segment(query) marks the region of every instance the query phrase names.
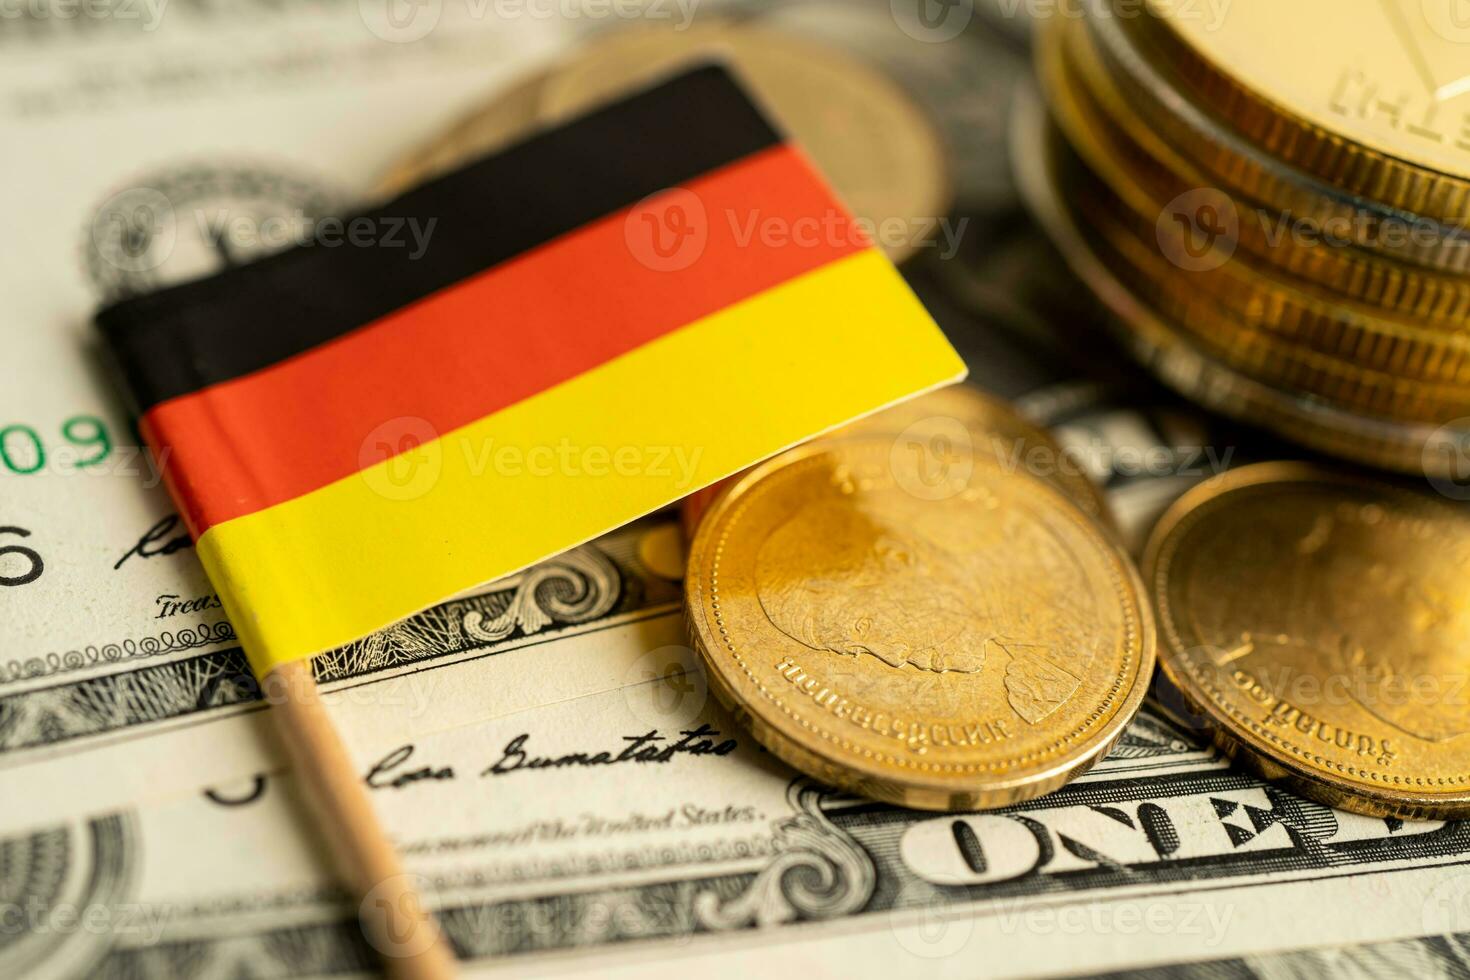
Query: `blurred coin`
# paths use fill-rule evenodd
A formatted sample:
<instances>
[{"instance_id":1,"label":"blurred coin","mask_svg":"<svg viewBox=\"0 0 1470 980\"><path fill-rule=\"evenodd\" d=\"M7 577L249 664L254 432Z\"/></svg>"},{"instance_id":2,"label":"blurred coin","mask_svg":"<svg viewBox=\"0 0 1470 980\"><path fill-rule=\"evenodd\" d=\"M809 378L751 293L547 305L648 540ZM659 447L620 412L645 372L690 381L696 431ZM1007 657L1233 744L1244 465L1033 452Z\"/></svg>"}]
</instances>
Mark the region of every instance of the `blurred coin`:
<instances>
[{"instance_id":1,"label":"blurred coin","mask_svg":"<svg viewBox=\"0 0 1470 980\"><path fill-rule=\"evenodd\" d=\"M1411 422L1436 422L1470 413L1470 337L1460 331L1437 329L1411 319L1389 320L1347 303L1309 294L1284 280L1264 274L1236 253L1215 257L1186 251L1193 242L1177 238L1177 229L1166 222L1148 223L1124 205L1092 171L1064 151L1058 176L1067 186L1068 207L1080 218L1091 247L1132 291L1192 336L1195 343L1254 378L1322 398L1363 413ZM1126 175L1114 170L1112 179L1126 183ZM1190 257L1213 260L1189 264Z\"/></svg>"},{"instance_id":2,"label":"blurred coin","mask_svg":"<svg viewBox=\"0 0 1470 980\"><path fill-rule=\"evenodd\" d=\"M758 26L831 45L859 56L894 80L933 122L943 142L958 204L964 211L990 211L1015 204L1016 193L1005 148L1009 110L1015 86L1026 77L1029 65L1024 47L976 19L975 28L941 42L930 41L926 32L904 29L888 0L807 0L776 5L762 4L755 22Z\"/></svg>"},{"instance_id":3,"label":"blurred coin","mask_svg":"<svg viewBox=\"0 0 1470 980\"><path fill-rule=\"evenodd\" d=\"M376 193L384 197L395 196L424 181L522 139L537 128L537 112L547 75L544 71L529 76L490 97L483 106L458 121L442 134L397 162L375 187Z\"/></svg>"},{"instance_id":4,"label":"blurred coin","mask_svg":"<svg viewBox=\"0 0 1470 980\"><path fill-rule=\"evenodd\" d=\"M874 798L921 808L959 810L1002 806L1049 792L1091 766L1119 736L1142 700L1153 663L1153 621L1131 563L1109 534L1052 486L1022 470L1009 470L987 453L963 454L945 462L893 454L891 440L852 438L815 443L784 454L747 473L716 502L697 532L685 581L689 620L714 690L771 752L818 779Z\"/></svg>"},{"instance_id":5,"label":"blurred coin","mask_svg":"<svg viewBox=\"0 0 1470 980\"><path fill-rule=\"evenodd\" d=\"M1160 216L1150 223L1120 201L1107 183L1087 167L1065 165L1072 157L1067 153L1059 177L1067 187L1070 208L1081 218L1092 247L1126 285L1165 317L1193 335L1194 342L1254 378L1371 415L1409 422L1435 423L1470 413L1470 337L1460 331L1433 327L1411 318L1388 319L1360 306L1305 291L1252 265L1224 240L1221 254L1189 250L1196 242ZM1130 177L1122 167L1095 155L1090 159L1108 167L1107 179L1128 189Z\"/></svg>"},{"instance_id":6,"label":"blurred coin","mask_svg":"<svg viewBox=\"0 0 1470 980\"><path fill-rule=\"evenodd\" d=\"M1450 819L1470 817L1470 606L1460 585L1470 561L1470 514L1435 497L1323 467L1277 462L1244 467L1190 491L1166 513L1151 537L1146 556L1147 577L1159 614L1160 658L1169 679L1215 724L1219 744L1305 796L1371 815Z\"/></svg>"},{"instance_id":7,"label":"blurred coin","mask_svg":"<svg viewBox=\"0 0 1470 980\"><path fill-rule=\"evenodd\" d=\"M682 580L685 573L686 545L678 524L665 523L651 529L639 539L638 556L644 567L657 576L674 581Z\"/></svg>"},{"instance_id":8,"label":"blurred coin","mask_svg":"<svg viewBox=\"0 0 1470 980\"><path fill-rule=\"evenodd\" d=\"M943 147L932 125L895 84L861 62L831 47L743 24L708 21L682 30L647 28L613 32L588 44L548 77L538 110L542 123L553 124L702 60L725 60L788 134L809 154L851 210L874 225L879 245L895 260L905 259L930 238L941 217L947 214L952 196Z\"/></svg>"},{"instance_id":9,"label":"blurred coin","mask_svg":"<svg viewBox=\"0 0 1470 980\"><path fill-rule=\"evenodd\" d=\"M992 454L1003 466L1026 469L1059 489L1089 515L1112 527L1112 516L1101 488L1088 477L1086 461L1080 452L1068 452L1043 429L1026 420L1011 405L964 382L922 395L860 420L829 435L823 439L884 436L891 440L892 453L913 454L941 462L977 452ZM736 476L685 497L680 506L685 538L691 541L700 520L723 491L740 479Z\"/></svg>"},{"instance_id":10,"label":"blurred coin","mask_svg":"<svg viewBox=\"0 0 1470 980\"><path fill-rule=\"evenodd\" d=\"M1238 426L1197 409L1143 376L1101 327L1107 312L1076 279L1040 228L1024 211L989 217L976 225L986 233L967 240L966 251L950 261L925 264L908 272L909 282L971 369L966 384L1003 399L1022 419L1040 428L1086 471L1087 480L1102 489L1109 517L1131 554L1140 554L1146 534L1169 503L1196 482L1252 454L1279 457L1270 436L1260 431L1240 432Z\"/></svg>"}]
</instances>

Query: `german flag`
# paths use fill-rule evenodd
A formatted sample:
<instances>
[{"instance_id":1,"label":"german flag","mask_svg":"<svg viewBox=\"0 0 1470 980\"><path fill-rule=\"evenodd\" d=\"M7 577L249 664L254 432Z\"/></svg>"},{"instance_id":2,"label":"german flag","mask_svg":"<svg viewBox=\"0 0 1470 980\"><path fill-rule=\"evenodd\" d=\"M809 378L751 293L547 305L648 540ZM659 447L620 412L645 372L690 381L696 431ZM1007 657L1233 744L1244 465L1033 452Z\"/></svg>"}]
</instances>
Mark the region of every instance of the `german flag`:
<instances>
[{"instance_id":1,"label":"german flag","mask_svg":"<svg viewBox=\"0 0 1470 980\"><path fill-rule=\"evenodd\" d=\"M328 649L612 529L824 430L964 375L962 363L892 267L868 241L798 149L784 141L721 68L693 71L468 166L345 223L340 242L324 238L205 279L124 301L99 313L98 322L138 403L144 437L162 462L171 493L197 542L197 550L258 672ZM421 255L401 230L428 231Z\"/></svg>"}]
</instances>

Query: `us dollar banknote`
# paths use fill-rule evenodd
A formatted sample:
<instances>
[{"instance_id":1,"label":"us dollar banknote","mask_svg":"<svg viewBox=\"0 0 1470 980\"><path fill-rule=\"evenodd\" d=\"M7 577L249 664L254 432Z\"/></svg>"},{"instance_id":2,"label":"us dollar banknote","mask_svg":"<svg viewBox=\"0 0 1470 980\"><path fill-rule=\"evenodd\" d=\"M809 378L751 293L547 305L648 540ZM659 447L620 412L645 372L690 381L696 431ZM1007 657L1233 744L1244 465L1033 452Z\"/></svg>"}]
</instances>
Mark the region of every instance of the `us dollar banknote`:
<instances>
[{"instance_id":1,"label":"us dollar banknote","mask_svg":"<svg viewBox=\"0 0 1470 980\"><path fill-rule=\"evenodd\" d=\"M1464 830L1457 824L1396 824L1325 811L1226 766L1173 724L1145 715L1106 765L1059 795L1001 813L939 818L836 796L775 764L708 702L684 640L668 520L654 518L321 658L316 669L378 805L473 971L739 973L800 963L816 973L1024 974L1154 968L1161 975L1285 975L1336 956L1342 964L1403 963L1463 976L1467 899ZM357 3L118 5L154 17L0 18L0 127L27 152L7 158L7 211L24 231L24 254L0 265L9 304L0 428L0 976L343 975L374 971L377 961L328 875L263 725L264 709L234 637L92 347L88 318L98 303L246 260L339 213L399 155L575 34L547 18L481 19L455 3L420 5L396 28ZM958 254L941 263L923 255L905 271L984 384L1057 433L1101 484L1134 544L1173 495L1266 444L1238 438L1125 372L1095 340L1055 257L1009 196L1000 142L973 134L1004 132L1002 98L956 106L945 95L946 125L969 138L960 186L979 204ZM866 21L848 26L880 63L927 69L910 91L1006 92L1025 67L1015 39L955 68L910 55L933 46L905 35L891 57ZM1306 944L1337 952L1279 953Z\"/></svg>"},{"instance_id":2,"label":"us dollar banknote","mask_svg":"<svg viewBox=\"0 0 1470 980\"><path fill-rule=\"evenodd\" d=\"M675 644L643 653L632 684L435 735L357 740L357 765L411 873L471 972L736 976L803 963L817 975L1030 975L1154 967L1172 977L1185 962L1272 963L1271 954L1305 945L1396 943L1357 956L1413 955L1450 962L1470 938L1470 824L1369 819L1299 799L1225 763L1183 729L1145 712L1097 769L1055 794L1002 811L962 814L917 812L839 795L796 775L763 751L708 696L695 654ZM300 816L290 776L269 776L219 786L185 799L65 823L0 843L0 970L4 975L130 977L343 975L371 972L377 962Z\"/></svg>"}]
</instances>

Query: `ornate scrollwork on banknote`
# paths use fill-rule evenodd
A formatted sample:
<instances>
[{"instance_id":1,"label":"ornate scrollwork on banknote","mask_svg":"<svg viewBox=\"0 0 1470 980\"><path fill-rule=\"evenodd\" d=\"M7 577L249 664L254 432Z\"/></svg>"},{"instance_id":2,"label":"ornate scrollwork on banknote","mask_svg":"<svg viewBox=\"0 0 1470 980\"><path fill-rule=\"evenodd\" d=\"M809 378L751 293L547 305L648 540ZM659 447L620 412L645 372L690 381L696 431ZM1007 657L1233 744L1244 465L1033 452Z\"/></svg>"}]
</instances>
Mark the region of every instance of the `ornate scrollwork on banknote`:
<instances>
[{"instance_id":1,"label":"ornate scrollwork on banknote","mask_svg":"<svg viewBox=\"0 0 1470 980\"><path fill-rule=\"evenodd\" d=\"M87 645L80 648L0 663L0 688L10 681L37 678L99 666L104 666L130 659L152 657L229 642L237 638L232 626L227 620L173 630L165 630L153 635Z\"/></svg>"},{"instance_id":2,"label":"ornate scrollwork on banknote","mask_svg":"<svg viewBox=\"0 0 1470 980\"><path fill-rule=\"evenodd\" d=\"M868 854L824 815L821 804L829 792L802 777L788 788L788 797L797 813L785 819L774 831L775 855L736 899L723 901L713 890L697 894L693 907L696 923L713 931L751 925L763 927L804 919L824 919L854 914L867 903L876 884L876 871Z\"/></svg>"},{"instance_id":3,"label":"ornate scrollwork on banknote","mask_svg":"<svg viewBox=\"0 0 1470 980\"><path fill-rule=\"evenodd\" d=\"M616 604L620 591L620 575L615 565L593 547L585 546L571 550L526 572L516 586L504 611L492 617L479 610L466 613L461 623L465 633L485 642L493 642L507 638L518 630L526 634L538 632L556 623L573 624L587 622L607 613Z\"/></svg>"},{"instance_id":4,"label":"ornate scrollwork on banknote","mask_svg":"<svg viewBox=\"0 0 1470 980\"><path fill-rule=\"evenodd\" d=\"M1123 918L1139 901L1181 935L1198 928L1206 955L1252 957L1283 945L1235 922L1242 904L1269 903L1283 886L1335 907L1343 942L1404 935L1437 907L1341 900L1346 881L1359 893L1375 881L1453 888L1470 848L1470 824L1370 819L1302 800L1228 766L1170 723L1143 713L1100 768L1055 794L1001 811L965 814L922 813L835 794L774 765L747 737L732 755L675 754L647 764L595 765L585 752L561 755L567 765L475 778L493 747L516 737L549 753L618 743L619 732L642 731L647 720L628 706L626 691L613 691L418 741L416 759L458 774L374 791L453 942L472 966L518 968L533 953L572 972L606 962L604 956L739 949L742 963L796 943L840 958L846 943L866 942L875 971L912 966L915 946L902 940L902 931L938 912L983 934L994 973L1044 973L1056 943L1031 941L1059 928L1068 909ZM0 863L0 896L51 895L53 873L30 868L106 859L119 886L90 904L139 909L150 929L108 930L101 945L73 933L47 949L57 963L90 956L94 975L184 976L199 970L287 976L365 970L372 961L349 907L302 869L242 877L242 854L184 847L184 826L226 835L237 825L268 828L311 863L280 778L238 792L141 810L118 820L137 831L98 851L83 829L24 836L0 845L5 854L50 855ZM700 720L726 734L739 729L713 706ZM0 972L11 974L20 946L0 947ZM175 846L149 852L128 841L171 839ZM510 791L527 806L495 809Z\"/></svg>"}]
</instances>

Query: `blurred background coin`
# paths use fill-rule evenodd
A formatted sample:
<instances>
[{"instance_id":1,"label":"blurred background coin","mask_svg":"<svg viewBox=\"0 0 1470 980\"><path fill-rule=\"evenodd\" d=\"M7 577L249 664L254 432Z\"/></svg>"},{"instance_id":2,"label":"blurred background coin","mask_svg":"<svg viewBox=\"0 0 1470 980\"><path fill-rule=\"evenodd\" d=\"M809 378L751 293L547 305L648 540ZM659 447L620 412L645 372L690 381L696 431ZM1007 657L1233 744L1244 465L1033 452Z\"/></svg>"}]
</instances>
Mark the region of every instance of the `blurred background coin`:
<instances>
[{"instance_id":1,"label":"blurred background coin","mask_svg":"<svg viewBox=\"0 0 1470 980\"><path fill-rule=\"evenodd\" d=\"M643 28L610 33L591 42L549 76L540 104L540 121L550 123L575 115L698 61L719 60L728 63L791 136L811 157L855 215L872 223L880 246L895 260L906 259L927 242L940 219L948 213L952 194L943 147L932 124L897 85L864 63L836 48L756 26L712 20L685 29Z\"/></svg>"}]
</instances>

